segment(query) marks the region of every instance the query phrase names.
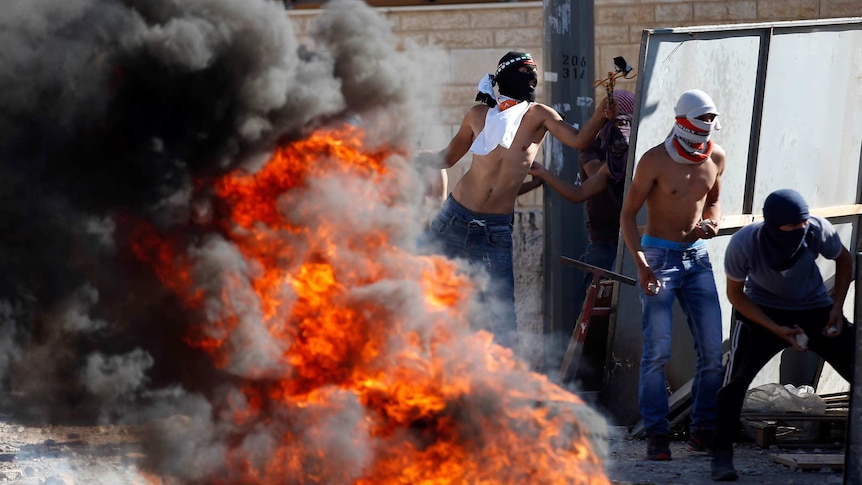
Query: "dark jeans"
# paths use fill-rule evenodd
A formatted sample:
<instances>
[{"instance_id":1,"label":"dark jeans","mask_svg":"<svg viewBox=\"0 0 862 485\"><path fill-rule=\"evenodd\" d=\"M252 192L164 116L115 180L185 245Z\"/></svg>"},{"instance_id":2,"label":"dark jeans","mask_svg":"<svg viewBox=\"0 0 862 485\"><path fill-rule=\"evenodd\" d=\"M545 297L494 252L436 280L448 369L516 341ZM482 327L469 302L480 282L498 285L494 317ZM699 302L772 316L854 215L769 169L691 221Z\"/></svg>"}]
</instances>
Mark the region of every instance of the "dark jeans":
<instances>
[{"instance_id":1,"label":"dark jeans","mask_svg":"<svg viewBox=\"0 0 862 485\"><path fill-rule=\"evenodd\" d=\"M614 241L598 242L589 242L584 252L581 256L581 261L608 270L613 271L618 245L618 241ZM589 287L593 277L592 273L586 272L584 278L585 288Z\"/></svg>"},{"instance_id":2,"label":"dark jeans","mask_svg":"<svg viewBox=\"0 0 862 485\"><path fill-rule=\"evenodd\" d=\"M741 411L748 388L760 370L775 354L790 346L771 332L734 311L734 325L731 331L731 355L725 367L723 385L718 392L717 413L717 424L713 445L716 450L732 451L732 445L739 423ZM855 326L846 321L841 334L836 337L824 337L821 332L828 319L831 306L808 310L784 310L760 306L762 310L777 324L791 327L796 324L803 329L809 338L808 348L826 360L843 377L852 383L855 342Z\"/></svg>"},{"instance_id":3,"label":"dark jeans","mask_svg":"<svg viewBox=\"0 0 862 485\"><path fill-rule=\"evenodd\" d=\"M435 218L431 222L425 240L435 250L441 252L451 259L463 259L468 262L475 280L481 283L483 274L489 276L487 284L483 289L479 283L480 295L487 312L481 322L473 322L476 327L491 331L498 343L514 349L517 343L517 326L514 302L514 281L512 253L513 214L489 214L475 213L460 204L450 195Z\"/></svg>"}]
</instances>

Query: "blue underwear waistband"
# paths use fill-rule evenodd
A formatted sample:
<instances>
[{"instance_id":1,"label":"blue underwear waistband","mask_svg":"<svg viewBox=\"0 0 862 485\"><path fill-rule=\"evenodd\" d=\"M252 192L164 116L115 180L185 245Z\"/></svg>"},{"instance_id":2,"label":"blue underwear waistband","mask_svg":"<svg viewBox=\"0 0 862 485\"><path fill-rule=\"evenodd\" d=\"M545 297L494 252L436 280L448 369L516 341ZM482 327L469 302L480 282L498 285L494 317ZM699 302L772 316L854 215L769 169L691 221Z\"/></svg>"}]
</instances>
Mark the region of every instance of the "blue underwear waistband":
<instances>
[{"instance_id":1,"label":"blue underwear waistband","mask_svg":"<svg viewBox=\"0 0 862 485\"><path fill-rule=\"evenodd\" d=\"M690 243L670 241L644 234L641 239L641 246L650 247L655 247L674 250L686 250L696 248L705 245L706 241L702 239Z\"/></svg>"}]
</instances>

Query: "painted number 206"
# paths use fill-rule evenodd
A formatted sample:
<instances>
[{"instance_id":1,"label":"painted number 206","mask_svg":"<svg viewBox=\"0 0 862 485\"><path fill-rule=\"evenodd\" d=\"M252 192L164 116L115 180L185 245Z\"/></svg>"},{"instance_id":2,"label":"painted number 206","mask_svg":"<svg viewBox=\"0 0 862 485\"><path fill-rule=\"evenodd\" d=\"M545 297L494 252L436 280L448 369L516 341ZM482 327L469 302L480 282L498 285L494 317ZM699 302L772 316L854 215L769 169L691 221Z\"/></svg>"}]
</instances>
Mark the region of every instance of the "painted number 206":
<instances>
[{"instance_id":1,"label":"painted number 206","mask_svg":"<svg viewBox=\"0 0 862 485\"><path fill-rule=\"evenodd\" d=\"M572 78L581 79L585 78L587 61L586 56L573 56L566 54L562 54L562 78L567 79Z\"/></svg>"}]
</instances>

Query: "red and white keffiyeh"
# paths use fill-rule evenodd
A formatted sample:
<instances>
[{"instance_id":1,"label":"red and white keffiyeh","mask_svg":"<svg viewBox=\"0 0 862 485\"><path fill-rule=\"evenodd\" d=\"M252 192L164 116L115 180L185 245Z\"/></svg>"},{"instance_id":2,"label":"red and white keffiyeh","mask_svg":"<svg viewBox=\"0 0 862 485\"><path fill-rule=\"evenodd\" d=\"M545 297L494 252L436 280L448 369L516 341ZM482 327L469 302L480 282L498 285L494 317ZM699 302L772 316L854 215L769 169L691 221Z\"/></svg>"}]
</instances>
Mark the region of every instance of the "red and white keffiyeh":
<instances>
[{"instance_id":1,"label":"red and white keffiyeh","mask_svg":"<svg viewBox=\"0 0 862 485\"><path fill-rule=\"evenodd\" d=\"M699 90L688 90L681 95L675 107L676 122L671 132L665 141L665 148L670 156L675 162L683 164L698 164L708 159L712 153L713 143L711 139L712 131L721 129L717 117L711 121L705 121L696 118L705 114L719 114L712 99L705 93Z\"/></svg>"}]
</instances>

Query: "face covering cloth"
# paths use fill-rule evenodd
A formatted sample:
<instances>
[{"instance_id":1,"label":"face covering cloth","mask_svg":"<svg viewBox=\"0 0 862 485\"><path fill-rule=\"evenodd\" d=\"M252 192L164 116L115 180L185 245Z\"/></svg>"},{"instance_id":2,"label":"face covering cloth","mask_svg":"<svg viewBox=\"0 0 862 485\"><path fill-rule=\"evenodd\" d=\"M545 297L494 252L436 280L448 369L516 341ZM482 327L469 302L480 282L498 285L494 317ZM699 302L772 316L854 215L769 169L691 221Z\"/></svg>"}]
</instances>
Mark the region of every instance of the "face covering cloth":
<instances>
[{"instance_id":1,"label":"face covering cloth","mask_svg":"<svg viewBox=\"0 0 862 485\"><path fill-rule=\"evenodd\" d=\"M715 117L712 121L704 121L697 118L706 114L712 114L717 117L719 113L712 100L705 92L698 90L688 90L681 95L675 107L676 120L673 128L665 141L665 148L669 155L675 162L683 164L698 164L708 159L712 151L711 132L720 129L720 125Z\"/></svg>"},{"instance_id":2,"label":"face covering cloth","mask_svg":"<svg viewBox=\"0 0 862 485\"><path fill-rule=\"evenodd\" d=\"M808 224L801 228L788 231L780 230L781 226L792 224L797 224L810 218L808 206L803 197L797 192L791 189L782 189L771 193L765 200L763 210L764 221L759 231L758 238L762 254L770 267L778 271L785 271L794 265L804 253L807 246L806 239L809 228Z\"/></svg>"}]
</instances>

